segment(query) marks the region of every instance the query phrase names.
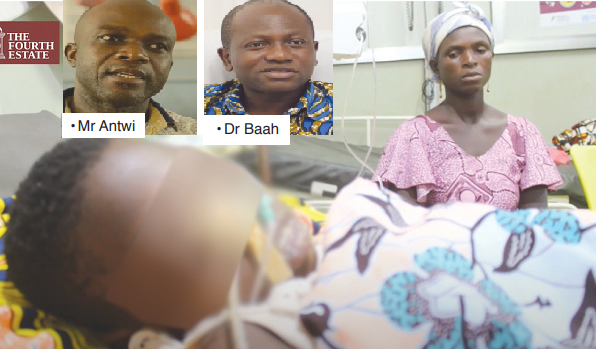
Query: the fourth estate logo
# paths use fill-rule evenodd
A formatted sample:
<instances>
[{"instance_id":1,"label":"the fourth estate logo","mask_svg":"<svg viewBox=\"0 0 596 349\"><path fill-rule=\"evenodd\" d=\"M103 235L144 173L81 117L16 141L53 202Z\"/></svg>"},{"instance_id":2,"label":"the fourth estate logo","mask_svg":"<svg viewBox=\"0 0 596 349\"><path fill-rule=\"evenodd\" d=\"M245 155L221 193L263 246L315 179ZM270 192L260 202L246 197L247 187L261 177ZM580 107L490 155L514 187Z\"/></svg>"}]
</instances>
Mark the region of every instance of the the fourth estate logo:
<instances>
[{"instance_id":1,"label":"the fourth estate logo","mask_svg":"<svg viewBox=\"0 0 596 349\"><path fill-rule=\"evenodd\" d=\"M6 35L3 31L2 33L2 29L0 26L0 59L5 59L4 53L3 42L4 36Z\"/></svg>"},{"instance_id":2,"label":"the fourth estate logo","mask_svg":"<svg viewBox=\"0 0 596 349\"><path fill-rule=\"evenodd\" d=\"M59 64L59 22L0 22L0 64Z\"/></svg>"}]
</instances>

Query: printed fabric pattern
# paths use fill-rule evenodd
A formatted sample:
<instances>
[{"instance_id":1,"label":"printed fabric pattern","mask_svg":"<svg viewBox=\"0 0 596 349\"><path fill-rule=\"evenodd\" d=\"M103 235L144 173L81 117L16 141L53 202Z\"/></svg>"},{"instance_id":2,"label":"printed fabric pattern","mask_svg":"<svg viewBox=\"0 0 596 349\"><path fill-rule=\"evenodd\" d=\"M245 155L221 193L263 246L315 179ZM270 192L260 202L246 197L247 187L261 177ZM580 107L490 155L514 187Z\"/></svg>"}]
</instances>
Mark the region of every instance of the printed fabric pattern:
<instances>
[{"instance_id":1,"label":"printed fabric pattern","mask_svg":"<svg viewBox=\"0 0 596 349\"><path fill-rule=\"evenodd\" d=\"M15 198L0 199L0 348L27 349L107 349L97 343L90 333L84 330L65 323L54 318L37 309L27 302L23 296L7 278L6 272L8 268L4 251L4 238L10 218L8 212L10 206Z\"/></svg>"},{"instance_id":2,"label":"printed fabric pattern","mask_svg":"<svg viewBox=\"0 0 596 349\"><path fill-rule=\"evenodd\" d=\"M467 153L455 142L441 125L426 115L421 115L405 122L395 131L387 143L378 164L376 171L383 182L391 183L398 189L416 188L418 202L429 206L437 203L456 202L472 202L488 204L510 211L517 209L522 191L532 187L542 185L553 191L564 183L556 166L549 154L545 143L537 128L525 119L509 115L507 127L500 137L488 151L480 156L472 156Z\"/></svg>"},{"instance_id":3,"label":"printed fabric pattern","mask_svg":"<svg viewBox=\"0 0 596 349\"><path fill-rule=\"evenodd\" d=\"M565 130L560 134L553 137L552 142L558 149L569 153L570 148L574 145L596 145L596 119L587 119L576 124L569 130Z\"/></svg>"},{"instance_id":4,"label":"printed fabric pattern","mask_svg":"<svg viewBox=\"0 0 596 349\"><path fill-rule=\"evenodd\" d=\"M309 81L307 89L305 93L300 99L296 107L290 109L284 115L290 115L290 135L333 135L333 84L315 81ZM237 79L218 84L205 85L204 92L204 111L205 115L247 115L240 101L240 97L242 85Z\"/></svg>"},{"instance_id":5,"label":"printed fabric pattern","mask_svg":"<svg viewBox=\"0 0 596 349\"><path fill-rule=\"evenodd\" d=\"M594 276L596 261L596 214L590 211L524 210L509 212L486 205L459 203L437 205L429 209L408 204L395 193L380 188L377 183L359 179L341 191L330 210L323 232L325 252L313 290L305 300L301 316L304 325L317 340L317 349L394 348L398 342L401 349L477 348L514 349L595 348L596 300L596 282Z\"/></svg>"}]
</instances>

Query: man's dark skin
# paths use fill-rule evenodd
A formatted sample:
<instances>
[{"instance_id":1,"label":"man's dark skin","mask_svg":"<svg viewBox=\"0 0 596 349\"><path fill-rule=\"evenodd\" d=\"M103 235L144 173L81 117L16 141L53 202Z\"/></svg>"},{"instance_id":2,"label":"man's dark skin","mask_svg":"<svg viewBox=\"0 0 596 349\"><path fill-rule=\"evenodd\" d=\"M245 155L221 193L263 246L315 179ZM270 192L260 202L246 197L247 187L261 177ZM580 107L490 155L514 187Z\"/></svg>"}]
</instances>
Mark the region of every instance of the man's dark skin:
<instances>
[{"instance_id":1,"label":"man's dark skin","mask_svg":"<svg viewBox=\"0 0 596 349\"><path fill-rule=\"evenodd\" d=\"M257 115L283 115L291 108L295 108L300 98L304 94L309 80L317 63L315 54L318 49L318 42L314 41L314 34L309 21L303 13L293 6L282 3L254 3L236 13L232 22L233 34L230 47L217 49L227 71L235 70L236 76L243 86L241 101L247 113Z\"/></svg>"},{"instance_id":2,"label":"man's dark skin","mask_svg":"<svg viewBox=\"0 0 596 349\"><path fill-rule=\"evenodd\" d=\"M441 44L438 51L436 60L431 60L430 65L433 70L440 78L445 88L446 97L444 102L425 114L440 124L459 147L469 155L477 157L481 156L491 149L502 135L507 126L508 118L507 114L489 105L484 102L483 89L490 77L492 61L494 54L491 49L490 42L486 34L476 27L462 27L449 34ZM540 185L525 190L521 192L518 208L547 208L547 187ZM402 190L390 185L391 189L399 193L411 203L417 203L416 187ZM480 74L476 77L464 77L472 72Z\"/></svg>"},{"instance_id":3,"label":"man's dark skin","mask_svg":"<svg viewBox=\"0 0 596 349\"><path fill-rule=\"evenodd\" d=\"M76 68L76 75L74 99L71 107L75 113L146 113L149 108L150 98L161 91L166 82L173 63L172 54L176 38L176 31L173 23L160 9L144 0L112 0L92 8L85 13L77 25L75 33L75 43L69 43L65 49L65 55L72 67Z\"/></svg>"}]
</instances>

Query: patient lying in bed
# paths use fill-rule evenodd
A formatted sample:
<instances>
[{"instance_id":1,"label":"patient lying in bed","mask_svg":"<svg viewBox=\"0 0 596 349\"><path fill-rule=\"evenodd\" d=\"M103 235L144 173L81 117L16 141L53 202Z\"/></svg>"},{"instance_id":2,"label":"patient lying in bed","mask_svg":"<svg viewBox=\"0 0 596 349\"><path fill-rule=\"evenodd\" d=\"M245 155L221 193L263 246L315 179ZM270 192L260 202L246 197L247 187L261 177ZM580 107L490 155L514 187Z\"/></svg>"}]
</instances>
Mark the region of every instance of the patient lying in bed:
<instances>
[{"instance_id":1,"label":"patient lying in bed","mask_svg":"<svg viewBox=\"0 0 596 349\"><path fill-rule=\"evenodd\" d=\"M595 348L596 288L593 271L596 264L596 216L586 211L571 213L560 211L528 211L508 212L481 205L457 204L429 209L411 206L394 194L384 192L371 182L358 179L340 193L329 214L322 244L324 252L316 271L309 278L292 280L277 285L261 313L269 313L271 323L253 321L246 308L236 309L236 316L244 321L267 328L273 337L280 338L284 343L270 348L392 348L399 342L399 348L465 348L496 348ZM236 348L227 318L222 317L189 332L184 343L173 341L170 348ZM296 329L290 334L279 318L294 319L300 317L304 331ZM136 340L149 337L162 344L149 348L167 348L164 337L146 331L137 334ZM246 337L252 348L265 348L255 335ZM283 306L284 296L291 301L300 300L301 307ZM206 331L214 322L222 323L210 333Z\"/></svg>"},{"instance_id":2,"label":"patient lying in bed","mask_svg":"<svg viewBox=\"0 0 596 349\"><path fill-rule=\"evenodd\" d=\"M184 153L184 166L177 166L180 152L160 145L118 140L92 147L98 155L69 179L55 168L73 162L91 140L78 140L63 144L53 155L68 154L68 162L51 155L37 164L19 190L7 234L6 249L10 275L20 290L37 306L82 325L100 329L112 346L135 348L389 348L399 344L399 348L587 348L596 347L596 284L593 273L596 263L596 215L585 211L572 212L528 210L507 213L488 206L472 204L439 205L430 209L413 206L369 181L358 179L338 194L318 241L310 243L308 226L241 174L242 170L218 159ZM204 235L230 237L230 229L240 228L253 217L246 234L247 247L242 255L238 276L228 295L229 283L221 281L240 258L210 253L207 245L220 252L218 243ZM47 217L69 203L55 189L57 179L76 182L79 210L68 216L78 224L44 228L56 235L47 237L28 226L43 228ZM49 281L42 294L36 290L40 268L59 277ZM58 300L45 295L60 292L73 297ZM38 265L25 257L41 255L47 258ZM65 257L53 247L74 246ZM51 179L39 175L52 164ZM93 273L76 265L82 266L94 266ZM26 209L37 204L36 213ZM188 219L192 211L199 219ZM76 304L77 308L58 305ZM57 274L53 267L63 267Z\"/></svg>"}]
</instances>

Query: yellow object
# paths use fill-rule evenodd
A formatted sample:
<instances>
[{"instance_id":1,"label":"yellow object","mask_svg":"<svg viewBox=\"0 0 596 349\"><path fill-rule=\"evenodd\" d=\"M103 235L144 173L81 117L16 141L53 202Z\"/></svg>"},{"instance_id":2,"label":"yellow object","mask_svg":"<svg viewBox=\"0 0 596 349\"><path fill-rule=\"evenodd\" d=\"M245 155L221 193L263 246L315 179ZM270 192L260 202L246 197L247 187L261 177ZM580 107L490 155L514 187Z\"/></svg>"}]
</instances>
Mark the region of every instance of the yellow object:
<instances>
[{"instance_id":1,"label":"yellow object","mask_svg":"<svg viewBox=\"0 0 596 349\"><path fill-rule=\"evenodd\" d=\"M289 279L293 277L293 272L279 251L273 246L268 246L268 238L267 236L258 224L255 224L249 236L248 243L248 248L259 264L260 266L265 268L265 273L268 279L273 285Z\"/></svg>"},{"instance_id":2,"label":"yellow object","mask_svg":"<svg viewBox=\"0 0 596 349\"><path fill-rule=\"evenodd\" d=\"M311 219L315 222L319 223L323 223L326 219L327 215L323 213L316 210L304 203L302 201L300 198L290 195L278 195L278 199L284 203L289 207L305 214Z\"/></svg>"},{"instance_id":3,"label":"yellow object","mask_svg":"<svg viewBox=\"0 0 596 349\"><path fill-rule=\"evenodd\" d=\"M574 1L560 1L560 3L563 7L568 8L570 8L574 6L576 2Z\"/></svg>"},{"instance_id":4,"label":"yellow object","mask_svg":"<svg viewBox=\"0 0 596 349\"><path fill-rule=\"evenodd\" d=\"M589 209L596 211L596 145L590 145L576 146L578 145L570 147L570 153L578 173L586 198Z\"/></svg>"}]
</instances>

